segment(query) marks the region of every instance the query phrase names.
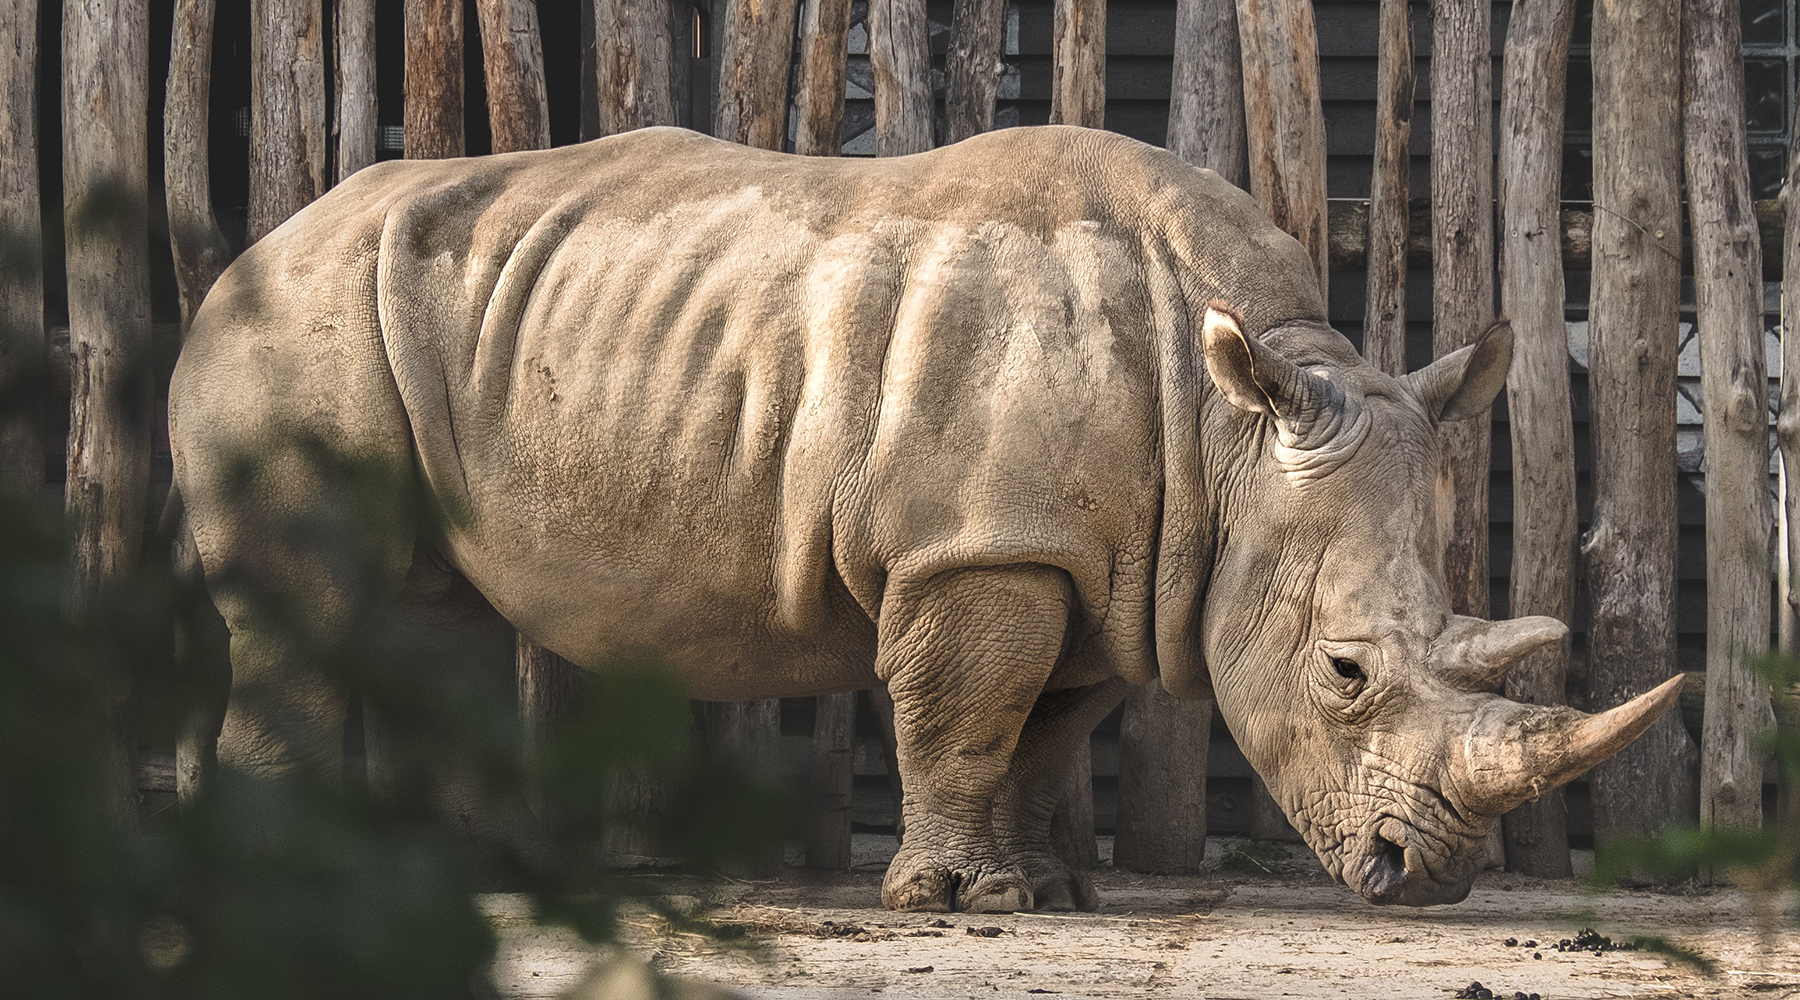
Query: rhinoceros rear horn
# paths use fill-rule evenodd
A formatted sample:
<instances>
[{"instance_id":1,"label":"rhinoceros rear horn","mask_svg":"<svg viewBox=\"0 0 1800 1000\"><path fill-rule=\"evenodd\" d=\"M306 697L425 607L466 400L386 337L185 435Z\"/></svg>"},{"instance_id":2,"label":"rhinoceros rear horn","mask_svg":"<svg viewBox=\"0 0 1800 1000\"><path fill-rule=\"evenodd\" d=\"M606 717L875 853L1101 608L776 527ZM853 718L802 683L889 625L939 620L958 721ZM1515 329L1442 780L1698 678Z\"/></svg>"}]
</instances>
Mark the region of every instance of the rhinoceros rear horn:
<instances>
[{"instance_id":1,"label":"rhinoceros rear horn","mask_svg":"<svg viewBox=\"0 0 1800 1000\"><path fill-rule=\"evenodd\" d=\"M1338 387L1298 366L1270 346L1245 334L1236 311L1217 299L1208 305L1204 315L1202 345L1208 372L1226 399L1239 409L1272 416L1290 444L1318 444L1317 438L1335 429L1346 402Z\"/></svg>"},{"instance_id":2,"label":"rhinoceros rear horn","mask_svg":"<svg viewBox=\"0 0 1800 1000\"><path fill-rule=\"evenodd\" d=\"M1419 371L1404 376L1402 381L1417 394L1431 418L1436 421L1457 421L1488 412L1500 390L1505 386L1512 358L1513 334L1508 320L1500 319L1489 326L1474 343L1448 354Z\"/></svg>"}]
</instances>

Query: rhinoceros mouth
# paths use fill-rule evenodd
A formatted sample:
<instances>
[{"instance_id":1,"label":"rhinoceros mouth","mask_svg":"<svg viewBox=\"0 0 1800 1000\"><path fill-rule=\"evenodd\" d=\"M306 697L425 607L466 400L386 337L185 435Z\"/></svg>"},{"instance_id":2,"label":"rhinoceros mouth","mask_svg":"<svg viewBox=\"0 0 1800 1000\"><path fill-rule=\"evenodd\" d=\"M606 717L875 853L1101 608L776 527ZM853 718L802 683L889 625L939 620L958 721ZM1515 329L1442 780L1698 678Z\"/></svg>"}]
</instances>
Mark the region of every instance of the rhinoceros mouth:
<instances>
[{"instance_id":1,"label":"rhinoceros mouth","mask_svg":"<svg viewBox=\"0 0 1800 1000\"><path fill-rule=\"evenodd\" d=\"M1430 871L1417 844L1418 835L1402 821L1390 817L1384 819L1365 838L1366 847L1355 868L1358 874L1357 892L1368 902L1384 905L1391 904L1421 906L1459 902L1467 896L1470 887L1468 879L1442 880Z\"/></svg>"}]
</instances>

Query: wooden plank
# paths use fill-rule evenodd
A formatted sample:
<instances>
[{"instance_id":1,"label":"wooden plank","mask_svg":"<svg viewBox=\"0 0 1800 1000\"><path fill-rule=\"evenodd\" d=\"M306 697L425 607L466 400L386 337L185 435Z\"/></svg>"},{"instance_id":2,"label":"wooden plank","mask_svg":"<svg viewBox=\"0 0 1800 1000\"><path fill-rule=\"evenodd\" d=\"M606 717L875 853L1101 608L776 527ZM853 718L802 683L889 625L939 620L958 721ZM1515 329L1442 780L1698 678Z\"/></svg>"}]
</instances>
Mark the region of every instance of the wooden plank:
<instances>
[{"instance_id":1,"label":"wooden plank","mask_svg":"<svg viewBox=\"0 0 1800 1000\"><path fill-rule=\"evenodd\" d=\"M1567 58L1575 0L1517 0L1513 8L1504 67L1500 159L1502 309L1511 319L1515 343L1508 392L1515 507L1509 603L1511 616L1543 615L1574 623L1576 488L1564 279L1558 236ZM1573 876L1562 789L1553 789L1502 818L1506 869L1549 879ZM1567 638L1516 665L1506 679L1505 694L1516 701L1546 705L1563 704L1570 642Z\"/></svg>"},{"instance_id":2,"label":"wooden plank","mask_svg":"<svg viewBox=\"0 0 1800 1000\"><path fill-rule=\"evenodd\" d=\"M463 53L464 37L462 0L405 0L405 72L404 135L405 157L425 159L459 157L465 154Z\"/></svg>"},{"instance_id":3,"label":"wooden plank","mask_svg":"<svg viewBox=\"0 0 1800 1000\"><path fill-rule=\"evenodd\" d=\"M1106 50L1105 46L1106 0L1054 0L1053 84L1050 123L1104 129L1106 95Z\"/></svg>"},{"instance_id":4,"label":"wooden plank","mask_svg":"<svg viewBox=\"0 0 1800 1000\"><path fill-rule=\"evenodd\" d=\"M1366 297L1363 337L1364 355L1378 369L1396 377L1406 371L1406 288L1409 223L1411 125L1414 107L1414 73L1411 29L1406 0L1382 0L1379 10L1380 53L1376 100L1377 136L1374 150L1368 220Z\"/></svg>"},{"instance_id":5,"label":"wooden plank","mask_svg":"<svg viewBox=\"0 0 1800 1000\"><path fill-rule=\"evenodd\" d=\"M1433 351L1440 358L1472 342L1490 323L1494 314L1493 150L1489 43L1491 10L1487 0L1433 0L1434 32L1431 67L1434 96L1431 173L1433 248ZM1445 570L1451 606L1456 613L1486 618L1489 613L1487 515L1490 420L1484 415L1439 426L1445 469L1455 493L1451 532L1445 542Z\"/></svg>"},{"instance_id":6,"label":"wooden plank","mask_svg":"<svg viewBox=\"0 0 1800 1000\"><path fill-rule=\"evenodd\" d=\"M946 143L954 143L993 128L996 98L1001 77L1004 72L1004 31L1007 3L1003 0L955 0L945 64L946 90Z\"/></svg>"},{"instance_id":7,"label":"wooden plank","mask_svg":"<svg viewBox=\"0 0 1800 1000\"><path fill-rule=\"evenodd\" d=\"M804 155L837 156L841 151L845 93L847 39L851 10L850 0L804 0L801 15L800 68L795 100L797 120L795 152Z\"/></svg>"},{"instance_id":8,"label":"wooden plank","mask_svg":"<svg viewBox=\"0 0 1800 1000\"><path fill-rule=\"evenodd\" d=\"M251 0L251 70L254 99L250 101L249 192L246 245L254 243L320 195L328 188L323 20L320 0Z\"/></svg>"},{"instance_id":9,"label":"wooden plank","mask_svg":"<svg viewBox=\"0 0 1800 1000\"><path fill-rule=\"evenodd\" d=\"M594 0L598 108L600 135L609 135L656 125L676 124L672 70L673 53L668 21L669 9L666 0Z\"/></svg>"},{"instance_id":10,"label":"wooden plank","mask_svg":"<svg viewBox=\"0 0 1800 1000\"><path fill-rule=\"evenodd\" d=\"M781 150L786 136L789 70L799 0L729 0L726 11L714 134L721 138L765 149Z\"/></svg>"},{"instance_id":11,"label":"wooden plank","mask_svg":"<svg viewBox=\"0 0 1800 1000\"><path fill-rule=\"evenodd\" d=\"M550 137L542 45L536 5L532 0L476 0L493 152L498 153L550 147Z\"/></svg>"},{"instance_id":12,"label":"wooden plank","mask_svg":"<svg viewBox=\"0 0 1800 1000\"><path fill-rule=\"evenodd\" d=\"M46 453L41 443L47 408L45 377L46 342L38 159L37 82L37 1L21 0L0 7L0 397L6 401L0 407L0 494L35 499L43 487Z\"/></svg>"},{"instance_id":13,"label":"wooden plank","mask_svg":"<svg viewBox=\"0 0 1800 1000\"><path fill-rule=\"evenodd\" d=\"M378 105L375 54L376 36L375 0L336 0L334 11L335 51L334 67L336 105L333 124L336 140L335 182L340 183L359 170L377 161Z\"/></svg>"},{"instance_id":14,"label":"wooden plank","mask_svg":"<svg viewBox=\"0 0 1800 1000\"><path fill-rule=\"evenodd\" d=\"M1663 681L1675 671L1675 576L1676 516L1675 377L1679 316L1680 0L1603 0L1595 5L1593 30L1594 186L1597 203L1615 207L1593 219L1594 268L1589 313L1589 384L1592 400L1595 500L1593 522L1581 548L1593 603L1587 668L1590 711L1615 706ZM1695 752L1678 719L1667 717L1592 774L1595 836L1599 840L1654 835L1665 823L1692 820L1694 787L1689 774Z\"/></svg>"},{"instance_id":15,"label":"wooden plank","mask_svg":"<svg viewBox=\"0 0 1800 1000\"><path fill-rule=\"evenodd\" d=\"M894 156L926 151L933 147L931 64L928 21L925 0L869 0L867 22L875 110L876 156Z\"/></svg>"},{"instance_id":16,"label":"wooden plank","mask_svg":"<svg viewBox=\"0 0 1800 1000\"><path fill-rule=\"evenodd\" d=\"M232 259L231 250L219 228L212 205L208 150L211 58L217 0L178 0L174 13L170 65L163 118L165 186L171 248L180 301L182 331L186 331L209 289Z\"/></svg>"},{"instance_id":17,"label":"wooden plank","mask_svg":"<svg viewBox=\"0 0 1800 1000\"><path fill-rule=\"evenodd\" d=\"M1773 722L1767 685L1750 670L1745 659L1766 651L1770 629L1768 544L1773 517L1767 485L1769 454L1760 246L1752 205L1744 117L1741 24L1736 7L1685 0L1682 11L1682 132L1695 268L1696 326L1702 357L1702 390L1705 409L1707 577L1707 708L1702 737L1699 812L1702 827L1758 828L1762 819L1761 776L1765 755L1757 742Z\"/></svg>"},{"instance_id":18,"label":"wooden plank","mask_svg":"<svg viewBox=\"0 0 1800 1000\"><path fill-rule=\"evenodd\" d=\"M1179 0L1175 24L1176 46L1172 67L1167 148L1190 163L1211 169L1241 188L1248 183L1247 144L1240 51L1235 0ZM1108 79L1109 92L1117 93Z\"/></svg>"},{"instance_id":19,"label":"wooden plank","mask_svg":"<svg viewBox=\"0 0 1800 1000\"><path fill-rule=\"evenodd\" d=\"M1237 0L1243 73L1251 192L1273 221L1305 246L1315 261L1323 298L1328 292L1324 123L1319 90L1317 43L1310 0Z\"/></svg>"}]
</instances>

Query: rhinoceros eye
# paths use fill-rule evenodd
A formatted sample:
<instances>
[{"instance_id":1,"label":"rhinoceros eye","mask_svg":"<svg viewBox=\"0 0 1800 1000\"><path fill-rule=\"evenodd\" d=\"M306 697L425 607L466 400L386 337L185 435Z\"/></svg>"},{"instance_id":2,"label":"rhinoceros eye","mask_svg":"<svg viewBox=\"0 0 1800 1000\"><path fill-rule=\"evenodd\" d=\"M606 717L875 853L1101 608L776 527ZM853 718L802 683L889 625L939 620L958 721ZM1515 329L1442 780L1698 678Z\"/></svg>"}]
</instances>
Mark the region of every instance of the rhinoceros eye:
<instances>
[{"instance_id":1,"label":"rhinoceros eye","mask_svg":"<svg viewBox=\"0 0 1800 1000\"><path fill-rule=\"evenodd\" d=\"M1355 680L1364 679L1365 675L1361 667L1355 660L1344 657L1331 657L1331 664L1338 675L1346 679Z\"/></svg>"}]
</instances>

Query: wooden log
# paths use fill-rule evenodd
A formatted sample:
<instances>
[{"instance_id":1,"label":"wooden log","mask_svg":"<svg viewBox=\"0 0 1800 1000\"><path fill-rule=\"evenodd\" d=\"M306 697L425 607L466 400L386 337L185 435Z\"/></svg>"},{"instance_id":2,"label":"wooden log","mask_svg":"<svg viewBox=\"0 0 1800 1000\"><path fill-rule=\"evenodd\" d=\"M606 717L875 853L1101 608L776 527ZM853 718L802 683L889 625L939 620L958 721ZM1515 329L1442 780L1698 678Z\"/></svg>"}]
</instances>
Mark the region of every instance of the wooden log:
<instances>
[{"instance_id":1,"label":"wooden log","mask_svg":"<svg viewBox=\"0 0 1800 1000\"><path fill-rule=\"evenodd\" d=\"M1327 267L1325 149L1316 36L1310 0L1238 0L1237 6L1243 73L1251 192L1272 220L1306 247L1316 263L1322 298L1327 294Z\"/></svg>"},{"instance_id":2,"label":"wooden log","mask_svg":"<svg viewBox=\"0 0 1800 1000\"><path fill-rule=\"evenodd\" d=\"M894 721L894 706L885 686L870 689L867 693L872 711L876 718L885 771L889 778L888 784L895 827L895 837L898 842L903 842L905 830L904 819L904 791L898 763L897 742Z\"/></svg>"},{"instance_id":3,"label":"wooden log","mask_svg":"<svg viewBox=\"0 0 1800 1000\"><path fill-rule=\"evenodd\" d=\"M1515 347L1508 385L1514 504L1509 608L1512 616L1545 615L1573 624L1575 584L1576 486L1564 280L1558 243L1565 87L1574 0L1517 0L1512 11L1505 52L1499 173L1503 310L1511 319ZM1506 869L1549 879L1573 876L1562 789L1553 789L1503 818ZM1506 681L1506 696L1523 703L1563 704L1570 643L1566 640L1515 665Z\"/></svg>"},{"instance_id":4,"label":"wooden log","mask_svg":"<svg viewBox=\"0 0 1800 1000\"><path fill-rule=\"evenodd\" d=\"M853 767L854 726L856 702L854 692L818 697L813 735L812 794L806 844L806 863L809 867L847 872L852 865L851 842L851 814L854 778Z\"/></svg>"},{"instance_id":5,"label":"wooden log","mask_svg":"<svg viewBox=\"0 0 1800 1000\"><path fill-rule=\"evenodd\" d=\"M405 0L405 68L404 151L407 158L451 158L465 155L463 54L464 44L463 7L461 0Z\"/></svg>"},{"instance_id":6,"label":"wooden log","mask_svg":"<svg viewBox=\"0 0 1800 1000\"><path fill-rule=\"evenodd\" d=\"M1410 17L1407 0L1380 0L1376 112L1376 134L1368 218L1366 301L1362 352L1374 366L1395 377L1406 372L1406 288L1409 229L1411 119L1416 101Z\"/></svg>"},{"instance_id":7,"label":"wooden log","mask_svg":"<svg viewBox=\"0 0 1800 1000\"><path fill-rule=\"evenodd\" d=\"M1243 84L1235 0L1177 0L1174 56L1166 147L1189 163L1214 170L1232 184L1242 187L1248 183Z\"/></svg>"},{"instance_id":8,"label":"wooden log","mask_svg":"<svg viewBox=\"0 0 1800 1000\"><path fill-rule=\"evenodd\" d=\"M579 140L585 142L600 137L597 81L598 71L597 67L595 9L592 3L578 2L579 16L578 27L581 56L580 71L578 77L580 123L578 133Z\"/></svg>"},{"instance_id":9,"label":"wooden log","mask_svg":"<svg viewBox=\"0 0 1800 1000\"><path fill-rule=\"evenodd\" d=\"M551 651L519 634L515 643L518 695L523 726L524 750L529 759L541 755L548 729L557 721L573 717L582 710L585 688L584 679L578 668ZM533 805L542 812L544 804L540 797Z\"/></svg>"},{"instance_id":10,"label":"wooden log","mask_svg":"<svg viewBox=\"0 0 1800 1000\"><path fill-rule=\"evenodd\" d=\"M324 192L328 186L323 21L320 0L251 0L251 69L253 93L249 142L250 177L246 245L254 243Z\"/></svg>"},{"instance_id":11,"label":"wooden log","mask_svg":"<svg viewBox=\"0 0 1800 1000\"><path fill-rule=\"evenodd\" d=\"M955 0L945 65L946 88L945 107L945 143L954 143L992 129L999 83L1005 71L1004 54L1005 0Z\"/></svg>"},{"instance_id":12,"label":"wooden log","mask_svg":"<svg viewBox=\"0 0 1800 1000\"><path fill-rule=\"evenodd\" d=\"M493 153L548 148L551 144L541 34L534 0L476 0Z\"/></svg>"},{"instance_id":13,"label":"wooden log","mask_svg":"<svg viewBox=\"0 0 1800 1000\"><path fill-rule=\"evenodd\" d=\"M1090 870L1098 866L1098 847L1095 835L1092 788L1093 782L1091 747L1084 739L1082 748L1088 752L1078 753L1067 779L1064 792L1052 816L1050 837L1053 850L1057 857L1072 868L1082 871Z\"/></svg>"},{"instance_id":14,"label":"wooden log","mask_svg":"<svg viewBox=\"0 0 1800 1000\"><path fill-rule=\"evenodd\" d=\"M1206 766L1213 706L1210 700L1183 701L1172 696L1155 681L1136 687L1126 699L1118 742L1119 762L1118 812L1113 858L1116 867L1138 872L1191 873L1197 871L1204 859L1206 832Z\"/></svg>"},{"instance_id":15,"label":"wooden log","mask_svg":"<svg viewBox=\"0 0 1800 1000\"><path fill-rule=\"evenodd\" d=\"M674 125L676 120L672 76L672 47L668 23L669 7L663 0L594 0L598 113L600 134L609 135L656 125Z\"/></svg>"},{"instance_id":16,"label":"wooden log","mask_svg":"<svg viewBox=\"0 0 1800 1000\"><path fill-rule=\"evenodd\" d=\"M841 153L845 89L847 42L851 8L850 0L804 0L801 14L799 79L795 97L797 120L794 152L804 155L836 156Z\"/></svg>"},{"instance_id":17,"label":"wooden log","mask_svg":"<svg viewBox=\"0 0 1800 1000\"><path fill-rule=\"evenodd\" d=\"M1595 202L1612 210L1597 213L1593 223L1594 256L1589 321L1595 504L1592 525L1581 547L1592 601L1588 664L1589 709L1611 708L1667 679L1675 670L1676 489L1675 380L1679 314L1680 0L1600 0L1595 6L1593 32ZM1693 748L1679 720L1667 715L1638 740L1591 773L1595 842L1630 836L1653 836L1663 825L1694 819Z\"/></svg>"},{"instance_id":18,"label":"wooden log","mask_svg":"<svg viewBox=\"0 0 1800 1000\"><path fill-rule=\"evenodd\" d=\"M38 159L37 84L37 1L19 0L0 7L0 400L0 493L35 500L44 487L46 454L42 444L43 425L48 412L44 392L46 347Z\"/></svg>"},{"instance_id":19,"label":"wooden log","mask_svg":"<svg viewBox=\"0 0 1800 1000\"><path fill-rule=\"evenodd\" d=\"M216 0L178 0L174 13L170 65L163 118L165 186L171 248L180 301L182 331L186 331L209 289L232 259L231 249L220 230L212 207L208 148L211 59Z\"/></svg>"},{"instance_id":20,"label":"wooden log","mask_svg":"<svg viewBox=\"0 0 1800 1000\"><path fill-rule=\"evenodd\" d=\"M925 0L870 0L866 22L874 91L876 156L897 156L926 151L932 148L932 93L928 19Z\"/></svg>"},{"instance_id":21,"label":"wooden log","mask_svg":"<svg viewBox=\"0 0 1800 1000\"><path fill-rule=\"evenodd\" d=\"M1105 48L1106 0L1055 0L1053 18L1053 81L1049 122L1097 129L1105 127Z\"/></svg>"},{"instance_id":22,"label":"wooden log","mask_svg":"<svg viewBox=\"0 0 1800 1000\"><path fill-rule=\"evenodd\" d=\"M335 182L340 183L359 170L376 162L378 130L375 49L376 35L375 0L336 0L334 27L335 33L335 103L334 126L336 142Z\"/></svg>"},{"instance_id":23,"label":"wooden log","mask_svg":"<svg viewBox=\"0 0 1800 1000\"><path fill-rule=\"evenodd\" d=\"M1441 357L1469 343L1491 323L1494 311L1493 161L1490 64L1491 6L1488 0L1433 0L1432 113L1433 356ZM1451 605L1455 612L1485 618L1490 614L1487 552L1490 419L1485 415L1439 426L1446 472L1455 489L1452 528L1446 542L1445 567Z\"/></svg>"},{"instance_id":24,"label":"wooden log","mask_svg":"<svg viewBox=\"0 0 1800 1000\"><path fill-rule=\"evenodd\" d=\"M781 704L780 698L728 703L707 703L705 711L709 742L721 759L739 763L752 778L765 782L778 781L781 774L780 742ZM735 873L747 877L762 877L772 874L782 863L782 847L776 844L771 853L761 858L745 859L743 869Z\"/></svg>"},{"instance_id":25,"label":"wooden log","mask_svg":"<svg viewBox=\"0 0 1800 1000\"><path fill-rule=\"evenodd\" d=\"M1777 425L1779 504L1776 512L1778 528L1778 601L1776 607L1780 649L1788 656L1800 655L1800 563L1800 213L1792 210L1800 175L1800 101L1796 101L1791 124L1783 202L1787 212L1781 253L1777 257L1783 272L1780 297L1781 376ZM1772 689L1772 706L1778 726L1789 739L1800 739L1800 688ZM1782 830L1800 829L1800 790L1794 783L1799 776L1783 772L1778 793L1776 825Z\"/></svg>"},{"instance_id":26,"label":"wooden log","mask_svg":"<svg viewBox=\"0 0 1800 1000\"><path fill-rule=\"evenodd\" d=\"M1769 446L1760 246L1751 195L1744 117L1741 24L1737 8L1685 0L1682 12L1682 135L1695 268L1696 326L1701 358L1706 463L1707 641L1707 707L1702 734L1699 812L1702 827L1760 827L1762 818L1762 735L1773 723L1768 686L1749 669L1746 659L1766 651L1769 637L1770 568L1767 555L1773 516L1768 488Z\"/></svg>"},{"instance_id":27,"label":"wooden log","mask_svg":"<svg viewBox=\"0 0 1800 1000\"><path fill-rule=\"evenodd\" d=\"M764 149L781 150L786 136L789 72L799 0L729 0L726 10L714 133L718 137ZM874 18L871 12L871 34Z\"/></svg>"}]
</instances>

